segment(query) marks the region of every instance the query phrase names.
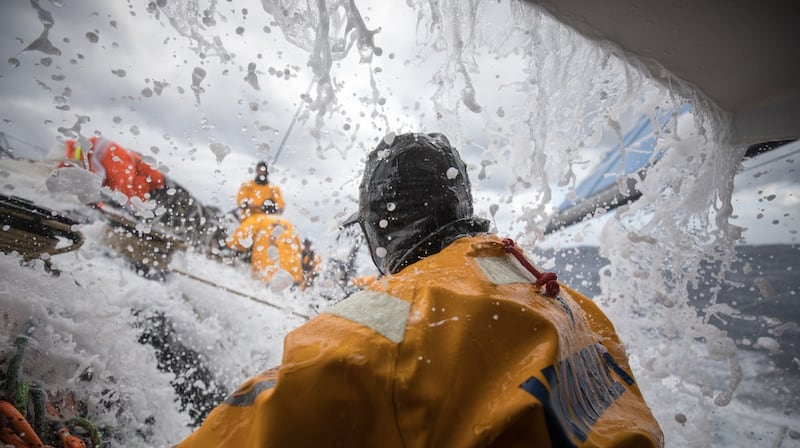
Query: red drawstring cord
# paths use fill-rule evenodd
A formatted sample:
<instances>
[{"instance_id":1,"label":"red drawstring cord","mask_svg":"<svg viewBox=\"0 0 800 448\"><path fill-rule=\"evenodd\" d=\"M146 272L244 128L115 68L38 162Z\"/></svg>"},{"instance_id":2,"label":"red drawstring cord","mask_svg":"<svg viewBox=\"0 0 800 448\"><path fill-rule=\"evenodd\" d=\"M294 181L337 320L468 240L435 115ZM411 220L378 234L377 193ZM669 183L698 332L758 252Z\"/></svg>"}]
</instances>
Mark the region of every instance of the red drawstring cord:
<instances>
[{"instance_id":1,"label":"red drawstring cord","mask_svg":"<svg viewBox=\"0 0 800 448\"><path fill-rule=\"evenodd\" d=\"M553 272L540 272L530 264L520 249L518 248L513 240L509 238L504 238L502 241L504 245L504 251L513 255L537 280L535 284L540 287L544 286L546 296L556 297L559 293L560 287L557 281L557 275Z\"/></svg>"}]
</instances>

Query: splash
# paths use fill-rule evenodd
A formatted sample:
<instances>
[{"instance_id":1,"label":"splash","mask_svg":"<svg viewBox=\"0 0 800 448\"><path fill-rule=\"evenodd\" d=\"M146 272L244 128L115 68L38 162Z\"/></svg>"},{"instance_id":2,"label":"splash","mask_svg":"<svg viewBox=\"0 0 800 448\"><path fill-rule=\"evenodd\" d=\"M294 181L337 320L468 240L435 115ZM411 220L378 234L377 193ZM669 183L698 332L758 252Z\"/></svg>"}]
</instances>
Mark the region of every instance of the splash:
<instances>
[{"instance_id":1,"label":"splash","mask_svg":"<svg viewBox=\"0 0 800 448\"><path fill-rule=\"evenodd\" d=\"M658 117L692 102L693 121L679 125L675 120L658 136L657 151L662 158L639 187L643 194L639 201L615 211L603 229L601 254L610 261L600 275L602 293L596 297L615 323L628 348L638 379L666 432L670 446L708 446L713 435L712 417L731 415L745 370L730 336L708 323L711 315L734 315L738 310L719 306L716 286L725 284L741 229L730 223L732 182L744 149L728 146L728 118L675 78L666 86L656 83L648 69L612 44L588 41L525 2L476 2L407 0L406 6L417 15L415 56L404 62L409 69L421 64L433 68L429 78L434 93L401 112L405 117L388 116L384 104L394 101L393 89L374 66L386 47L388 59L394 54L378 23L369 29L365 16L353 0L283 1L262 0L261 5L288 42L306 52L316 89L303 96L298 108L301 124L314 112L312 135L318 139L317 157L324 160L331 152L366 151L373 135L391 139L395 131L419 130L444 132L457 147L478 153L480 181L500 177L512 179L505 195L488 208L493 217L511 208L516 240L530 247L540 243L556 185L575 188L576 168L593 156L586 151L598 143L604 132L614 132L621 139L625 115ZM215 74L211 59L224 65L235 59L218 25L226 19L215 1L156 1L147 8L152 17L166 20L178 36L185 37L203 61L193 66L191 85L198 110L215 85L205 79ZM368 93L359 95L357 107L344 103L346 76L355 76L339 67L354 57L360 62L358 76L368 80ZM47 36L54 18L33 0L45 32L24 50L59 55ZM252 62L237 79L248 92L267 92L267 81ZM219 165L230 161L231 148L212 139L207 146ZM703 282L712 286L709 304L699 304L689 290ZM73 126L56 129L63 137L77 138L88 117L81 116ZM65 177L52 187L63 192L71 185L85 186L85 180ZM778 339L761 337L753 345L769 350L781 350ZM169 84L153 80L153 90L146 95L153 103ZM774 332L791 331L791 323L775 323ZM337 130L331 126L345 115L354 117ZM204 117L201 129L212 130L213 126ZM768 285L756 284L768 298ZM712 270L702 266L710 261L718 263ZM21 64L17 58L8 59L12 67Z\"/></svg>"},{"instance_id":2,"label":"splash","mask_svg":"<svg viewBox=\"0 0 800 448\"><path fill-rule=\"evenodd\" d=\"M36 10L39 20L43 26L43 32L22 51L24 52L35 51L39 51L45 54L59 56L62 52L49 41L49 33L55 22L52 14L40 6L38 0L31 0L32 7Z\"/></svg>"},{"instance_id":3,"label":"splash","mask_svg":"<svg viewBox=\"0 0 800 448\"><path fill-rule=\"evenodd\" d=\"M263 9L272 16L275 22L283 32L287 41L310 53L308 64L312 70L317 84L316 95L308 107L317 112L319 130L323 122L324 115L336 104L336 95L331 76L333 62L345 58L355 44L362 63L369 63L374 55L380 56L383 50L375 45L374 36L379 30L371 30L367 28L360 12L353 0L319 0L312 2L289 0L276 1L262 0Z\"/></svg>"},{"instance_id":4,"label":"splash","mask_svg":"<svg viewBox=\"0 0 800 448\"><path fill-rule=\"evenodd\" d=\"M200 4L207 3L200 0L176 1L159 0L149 4L148 11L158 20L162 14L166 17L169 23L178 34L189 39L194 45L190 48L203 58L214 57L225 63L232 60L233 54L226 49L222 41L221 37L210 32L216 24L216 18L225 19L217 9L215 0L209 1L207 7L203 8Z\"/></svg>"},{"instance_id":5,"label":"splash","mask_svg":"<svg viewBox=\"0 0 800 448\"><path fill-rule=\"evenodd\" d=\"M486 134L483 167L496 163L499 154L517 180L511 187L509 200L520 195L534 198L523 205L517 219L524 225L518 239L532 245L543 238L543 224L548 216L553 183L575 186L574 166L583 161L583 149L597 144L605 128L618 128L624 114L645 115L654 120L665 110L677 112L688 100L696 111L689 129L677 129L677 121L660 134L656 150L664 156L640 187L644 198L618 211L603 230L601 254L611 262L603 269L601 302L618 326L631 354L642 365L638 374L646 393L659 404L656 412L674 444L711 443L707 425L712 407L728 405L742 378L734 341L707 321L706 313L696 308L689 289L701 282L724 283L741 230L730 224L732 184L744 149L729 146L729 118L679 80L672 78L669 87L657 83L644 65L609 43L590 42L525 2L512 2L504 15L502 7L481 2L442 1L438 2L407 2L418 14L418 37L421 59L444 60L430 81L438 87L431 99L439 125L461 147L477 138L467 123L477 123ZM311 53L310 63L319 82L315 107L334 103L334 91L328 83L334 54L340 57L348 41L329 32L344 22L343 17L360 17L352 2L316 2L316 10L304 2L263 2L265 9L273 15L289 41ZM676 399L670 396L672 390L715 390L711 394L691 393L707 414L675 420ZM481 76L487 56L505 67L499 96L477 90L475 78ZM727 363L727 381L701 380L692 373L702 358ZM700 265L710 260L720 262L718 271L704 272ZM357 29L355 35L358 40L369 30Z\"/></svg>"}]
</instances>

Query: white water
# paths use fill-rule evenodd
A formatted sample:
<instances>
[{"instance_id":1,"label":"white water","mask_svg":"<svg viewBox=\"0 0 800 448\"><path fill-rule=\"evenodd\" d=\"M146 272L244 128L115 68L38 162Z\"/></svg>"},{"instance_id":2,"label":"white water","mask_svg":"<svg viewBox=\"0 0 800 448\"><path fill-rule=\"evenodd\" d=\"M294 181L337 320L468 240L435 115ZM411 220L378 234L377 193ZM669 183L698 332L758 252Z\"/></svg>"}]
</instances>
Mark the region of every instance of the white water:
<instances>
[{"instance_id":1,"label":"white water","mask_svg":"<svg viewBox=\"0 0 800 448\"><path fill-rule=\"evenodd\" d=\"M314 10L312 3L263 1L260 6L273 17L269 23L247 23L248 36L268 27L293 45L284 51L296 91L302 92L311 76L316 80L299 120L316 145L315 157L307 160L340 191L317 200L317 222L335 223L352 205L360 156L385 134L419 129L445 132L471 162L479 212L496 217L496 229L530 248L546 242L541 232L558 186L575 186L578 168L593 157L604 132L622 132L625 119L677 109L688 99L695 107L694 120L685 129L672 126L660 135L658 151L669 149L641 187L644 197L606 222L601 238L601 253L610 260L601 277L602 293L597 299L611 317L627 345L637 378L672 447L782 445L797 443L784 429L798 430L796 422L778 410L752 409L734 399L736 388L758 380L759 367L736 351L733 341L699 316L686 289L698 281L724 282L725 267L731 260L739 229L730 224L732 183L744 149L728 147L725 119L701 98L686 97L688 90L676 79L670 90L654 83L640 65L612 47L589 42L524 3L474 3L454 1L431 3L407 1L416 18L398 30L373 7L354 9L350 2L327 1L325 13ZM173 444L186 434L187 417L173 404L168 375L157 371L152 353L137 343L130 309L145 307L168 311L192 347L206 355L222 383L233 386L249 375L279 362L282 335L300 322L295 317L181 278L158 284L132 275L125 267L106 260L101 247L90 242L78 253L55 257L54 264L65 271L60 278L50 278L39 268L18 267L13 257L2 257L3 347L6 352L22 322L33 318L42 331L36 331L27 374L56 388L76 388L95 409L97 420L114 419L99 408L103 388L118 390L126 403L115 424L123 423L125 446ZM231 35L219 30L241 12L222 11L220 3L161 1L137 21L158 20L171 36L186 40L188 51L201 56L201 62L181 65L181 77L191 79L190 100L202 118L194 125L206 130L230 125L212 118L211 97L221 94L215 74L222 68L242 71L239 83L249 91L266 88L263 59L253 70L230 46L236 44ZM295 301L304 310L307 296L274 294L248 278L245 270L220 267L199 257L188 256L185 267L226 281L227 285L273 301ZM48 40L48 28L29 50L54 55L53 47L71 48L68 43ZM231 148L210 138L206 146L219 167ZM89 364L101 383L83 385L74 379ZM700 260L721 260L722 272L700 273ZM72 118L61 130L63 135L86 128L86 120ZM145 438L134 431L149 415L158 413ZM413 37L414 51L403 55L391 45ZM329 17L330 39L313 34L324 17ZM47 190L18 188L16 192L47 200ZM258 155L274 154L279 139L273 139ZM322 167L343 160L349 167L339 172ZM237 125L254 127L253 118L239 114ZM311 69L301 68L291 54L300 54ZM249 111L262 110L270 105L250 102ZM292 175L281 184L306 185ZM161 162L171 168L164 152L155 154ZM178 147L177 137L168 137L166 146ZM204 140L185 128L191 142Z\"/></svg>"}]
</instances>

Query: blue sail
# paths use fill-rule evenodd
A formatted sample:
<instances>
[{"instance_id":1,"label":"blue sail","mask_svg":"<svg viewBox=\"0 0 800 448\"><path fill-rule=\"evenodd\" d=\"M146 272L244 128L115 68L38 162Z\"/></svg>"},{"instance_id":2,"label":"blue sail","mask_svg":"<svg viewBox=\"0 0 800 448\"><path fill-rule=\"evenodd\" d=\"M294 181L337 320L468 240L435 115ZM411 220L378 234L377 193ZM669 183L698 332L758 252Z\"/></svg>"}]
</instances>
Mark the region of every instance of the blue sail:
<instances>
[{"instance_id":1,"label":"blue sail","mask_svg":"<svg viewBox=\"0 0 800 448\"><path fill-rule=\"evenodd\" d=\"M615 146L605 154L601 162L590 175L575 188L575 200L566 199L559 205L545 230L545 234L576 223L590 216L599 206L609 210L623 205L639 198L641 194L636 188L636 184L644 177L647 168L658 161L665 151L655 151L658 134L668 127L670 122L691 111L691 104L687 102L680 107L676 113L671 110L664 111L653 119L648 116L641 117L633 128L624 135L622 143ZM622 189L618 183L620 177L626 181ZM653 121L657 122L657 131L653 127Z\"/></svg>"}]
</instances>

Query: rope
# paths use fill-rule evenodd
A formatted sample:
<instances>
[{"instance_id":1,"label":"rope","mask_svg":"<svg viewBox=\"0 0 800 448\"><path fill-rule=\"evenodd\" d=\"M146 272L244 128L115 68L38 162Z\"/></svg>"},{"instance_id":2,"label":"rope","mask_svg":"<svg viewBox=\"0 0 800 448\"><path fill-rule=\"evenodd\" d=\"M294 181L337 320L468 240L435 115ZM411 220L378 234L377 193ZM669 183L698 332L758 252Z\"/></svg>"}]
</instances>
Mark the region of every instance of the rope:
<instances>
[{"instance_id":1,"label":"rope","mask_svg":"<svg viewBox=\"0 0 800 448\"><path fill-rule=\"evenodd\" d=\"M37 434L45 433L46 428L45 415L46 411L45 402L45 394L39 386L33 386L30 390L30 398L33 404L33 427Z\"/></svg>"},{"instance_id":2,"label":"rope","mask_svg":"<svg viewBox=\"0 0 800 448\"><path fill-rule=\"evenodd\" d=\"M204 279L182 271L174 269L170 271L205 284L248 299L288 313L306 320L310 320L312 317L298 313L256 297L227 287Z\"/></svg>"},{"instance_id":3,"label":"rope","mask_svg":"<svg viewBox=\"0 0 800 448\"><path fill-rule=\"evenodd\" d=\"M299 115L301 111L304 104L303 101L301 101L285 134L271 163L274 164L276 163L286 142ZM314 79L313 76L311 82L309 85L306 94L307 97L314 83Z\"/></svg>"},{"instance_id":4,"label":"rope","mask_svg":"<svg viewBox=\"0 0 800 448\"><path fill-rule=\"evenodd\" d=\"M0 413L7 422L8 427L4 428L0 432L0 440L4 444L9 444L15 447L43 447L44 445L33 429L19 410L10 403L4 401L0 401Z\"/></svg>"},{"instance_id":5,"label":"rope","mask_svg":"<svg viewBox=\"0 0 800 448\"><path fill-rule=\"evenodd\" d=\"M47 423L45 419L45 400L44 393L40 387L19 381L19 375L22 362L27 344L35 328L33 322L27 321L22 331L15 341L16 353L9 361L5 387L5 394L12 402L0 400L0 414L6 419L8 427L0 428L0 441L5 444L10 444L16 447L44 446L38 435L47 432ZM88 419L81 417L76 417L65 421L64 425L81 427L89 433L93 448L98 448L102 445L99 433L95 425ZM33 428L25 417L28 413L28 402L32 402L32 416L34 423ZM65 436L82 444L80 440L71 435L67 432Z\"/></svg>"},{"instance_id":6,"label":"rope","mask_svg":"<svg viewBox=\"0 0 800 448\"><path fill-rule=\"evenodd\" d=\"M89 434L91 442L93 447L98 448L101 446L101 440L99 432L94 424L89 420L85 418L79 417L75 417L66 421L65 424L72 427L77 426L82 428L86 430Z\"/></svg>"},{"instance_id":7,"label":"rope","mask_svg":"<svg viewBox=\"0 0 800 448\"><path fill-rule=\"evenodd\" d=\"M557 275L553 272L546 272L542 273L532 266L519 248L518 248L513 240L509 238L506 238L502 240L504 247L504 251L513 255L537 280L535 284L540 287L544 286L546 296L554 297L558 295L560 290L560 287L557 280Z\"/></svg>"},{"instance_id":8,"label":"rope","mask_svg":"<svg viewBox=\"0 0 800 448\"><path fill-rule=\"evenodd\" d=\"M19 378L19 374L26 345L34 329L33 323L29 320L23 328L22 332L16 339L14 344L16 348L16 352L9 362L6 377L5 392L5 396L10 398L18 396Z\"/></svg>"}]
</instances>

